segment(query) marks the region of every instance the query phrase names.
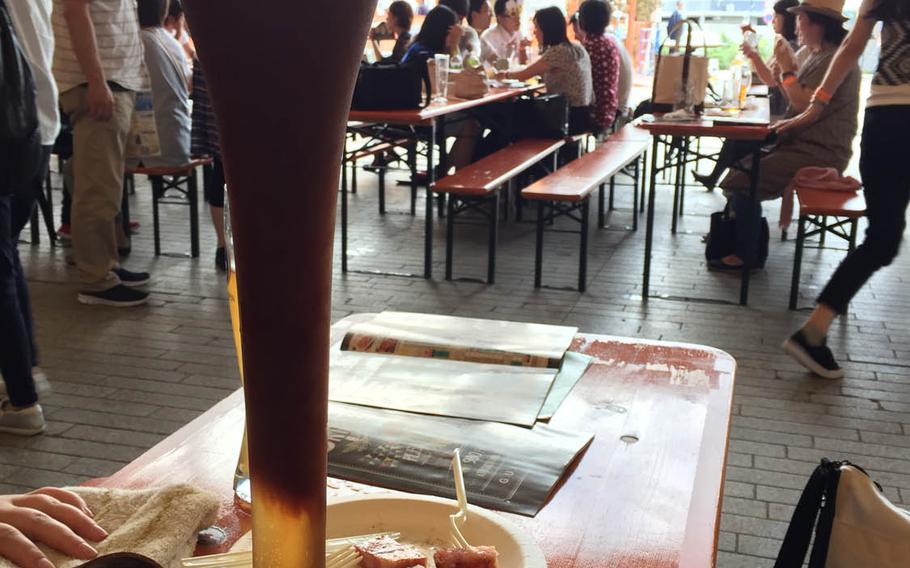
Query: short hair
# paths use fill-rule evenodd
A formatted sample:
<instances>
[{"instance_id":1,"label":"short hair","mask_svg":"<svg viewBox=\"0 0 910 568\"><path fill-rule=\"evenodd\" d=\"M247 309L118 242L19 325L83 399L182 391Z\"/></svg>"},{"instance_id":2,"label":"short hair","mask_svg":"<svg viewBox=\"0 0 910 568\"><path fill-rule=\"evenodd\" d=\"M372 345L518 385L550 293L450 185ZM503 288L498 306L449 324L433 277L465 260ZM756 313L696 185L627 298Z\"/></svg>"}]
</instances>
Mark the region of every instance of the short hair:
<instances>
[{"instance_id":1,"label":"short hair","mask_svg":"<svg viewBox=\"0 0 910 568\"><path fill-rule=\"evenodd\" d=\"M494 7L494 14L498 17L506 14L508 6L509 0L495 0Z\"/></svg>"},{"instance_id":2,"label":"short hair","mask_svg":"<svg viewBox=\"0 0 910 568\"><path fill-rule=\"evenodd\" d=\"M596 36L604 34L610 21L611 13L611 5L605 0L584 0L580 6L578 12L578 22L581 29L587 34Z\"/></svg>"},{"instance_id":3,"label":"short hair","mask_svg":"<svg viewBox=\"0 0 910 568\"><path fill-rule=\"evenodd\" d=\"M469 0L439 0L438 5L448 7L460 17L458 18L466 18L469 13Z\"/></svg>"},{"instance_id":4,"label":"short hair","mask_svg":"<svg viewBox=\"0 0 910 568\"><path fill-rule=\"evenodd\" d=\"M791 8L799 5L798 0L778 0L773 6L773 11L782 17L784 21L782 37L791 42L797 38L796 25L796 15L788 11Z\"/></svg>"},{"instance_id":5,"label":"short hair","mask_svg":"<svg viewBox=\"0 0 910 568\"><path fill-rule=\"evenodd\" d=\"M413 10L410 4L403 0L396 0L390 4L388 11L399 27L407 31L411 28L413 20Z\"/></svg>"},{"instance_id":6,"label":"short hair","mask_svg":"<svg viewBox=\"0 0 910 568\"><path fill-rule=\"evenodd\" d=\"M419 42L422 46L433 53L443 53L447 52L445 43L448 33L450 27L457 24L458 18L455 12L446 6L439 5L429 11L414 42Z\"/></svg>"},{"instance_id":7,"label":"short hair","mask_svg":"<svg viewBox=\"0 0 910 568\"><path fill-rule=\"evenodd\" d=\"M552 7L544 8L537 11L534 16L534 21L542 32L543 40L543 47L548 47L568 42L568 37L566 31L567 22L563 13L558 7Z\"/></svg>"},{"instance_id":8,"label":"short hair","mask_svg":"<svg viewBox=\"0 0 910 568\"><path fill-rule=\"evenodd\" d=\"M484 4L488 3L488 0L470 0L469 4L468 23L471 24L471 14L476 12L480 12Z\"/></svg>"},{"instance_id":9,"label":"short hair","mask_svg":"<svg viewBox=\"0 0 910 568\"><path fill-rule=\"evenodd\" d=\"M166 16L168 12L168 0L138 0L137 5L137 13L139 25L144 28L158 27L162 27Z\"/></svg>"},{"instance_id":10,"label":"short hair","mask_svg":"<svg viewBox=\"0 0 910 568\"><path fill-rule=\"evenodd\" d=\"M832 17L809 11L803 11L804 15L808 17L811 22L824 27L823 40L827 43L829 43L835 46L839 46L846 36L848 32L843 26L843 22L838 19Z\"/></svg>"}]
</instances>

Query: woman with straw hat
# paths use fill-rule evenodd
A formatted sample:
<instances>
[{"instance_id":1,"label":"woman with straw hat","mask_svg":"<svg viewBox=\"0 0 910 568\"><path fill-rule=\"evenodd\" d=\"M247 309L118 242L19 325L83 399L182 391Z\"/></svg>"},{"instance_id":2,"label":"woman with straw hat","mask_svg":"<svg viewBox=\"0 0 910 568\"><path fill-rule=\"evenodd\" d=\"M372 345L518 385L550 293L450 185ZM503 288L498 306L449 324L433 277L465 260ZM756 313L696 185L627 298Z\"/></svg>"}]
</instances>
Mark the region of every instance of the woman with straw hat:
<instances>
[{"instance_id":1,"label":"woman with straw hat","mask_svg":"<svg viewBox=\"0 0 910 568\"><path fill-rule=\"evenodd\" d=\"M852 142L856 133L859 102L860 70L855 64L845 71L844 81L832 92L831 99L816 122L788 131L778 136L778 143L769 154L762 157L757 195L758 200L770 200L780 197L796 173L805 166L830 167L842 172L848 164L852 153ZM845 0L803 0L799 5L788 9L797 15L797 30L801 44L808 50L808 58L800 66L788 42L778 42L775 51L776 61L781 70L779 86L791 104L787 116L793 117L808 108L814 92L821 83L830 62L847 33L843 26L845 19L841 13ZM748 197L750 177L741 171L731 171L720 184L729 197L729 205L737 216L754 215L755 220L761 216L761 206ZM737 223L737 240L736 253L710 263L713 269L741 269L745 258L757 258L757 250L749 251L748 247L757 246L756 238L748 233L748 223Z\"/></svg>"},{"instance_id":2,"label":"woman with straw hat","mask_svg":"<svg viewBox=\"0 0 910 568\"><path fill-rule=\"evenodd\" d=\"M810 104L800 116L776 124L778 132L787 133L810 127L824 118L833 98L855 67L877 22L883 22L880 58L867 103L862 134L860 168L865 190L868 226L864 242L844 259L818 298L816 307L804 326L784 343L784 349L809 370L824 378L841 378L844 374L826 344L828 331L836 315L845 313L848 303L874 272L890 264L897 254L904 230L910 187L906 173L906 164L910 149L907 136L910 131L910 0L864 0L855 25L832 61L822 82L812 95Z\"/></svg>"}]
</instances>

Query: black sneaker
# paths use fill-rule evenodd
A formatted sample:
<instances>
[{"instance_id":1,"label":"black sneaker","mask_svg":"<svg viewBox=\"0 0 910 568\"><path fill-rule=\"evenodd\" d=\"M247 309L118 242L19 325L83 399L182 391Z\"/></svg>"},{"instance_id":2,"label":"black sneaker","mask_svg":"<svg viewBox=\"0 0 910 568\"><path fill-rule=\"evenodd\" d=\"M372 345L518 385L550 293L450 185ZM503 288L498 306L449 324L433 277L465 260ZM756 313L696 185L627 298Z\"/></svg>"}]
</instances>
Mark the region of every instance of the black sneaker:
<instances>
[{"instance_id":1,"label":"black sneaker","mask_svg":"<svg viewBox=\"0 0 910 568\"><path fill-rule=\"evenodd\" d=\"M706 175L693 172L692 175L695 180L702 185L709 191L713 191L717 183L715 179L710 175Z\"/></svg>"},{"instance_id":2,"label":"black sneaker","mask_svg":"<svg viewBox=\"0 0 910 568\"><path fill-rule=\"evenodd\" d=\"M120 267L113 270L113 271L118 277L123 285L129 287L139 287L147 285L151 279L150 274L146 272L133 272Z\"/></svg>"},{"instance_id":3,"label":"black sneaker","mask_svg":"<svg viewBox=\"0 0 910 568\"><path fill-rule=\"evenodd\" d=\"M837 364L831 351L824 343L820 346L813 346L809 344L801 330L799 330L784 342L782 346L784 350L803 366L820 377L831 379L843 378L845 374L844 370Z\"/></svg>"},{"instance_id":4,"label":"black sneaker","mask_svg":"<svg viewBox=\"0 0 910 568\"><path fill-rule=\"evenodd\" d=\"M118 307L128 307L141 305L147 302L149 293L136 290L121 284L100 292L79 292L77 298L80 303L91 305L102 305Z\"/></svg>"},{"instance_id":5,"label":"black sneaker","mask_svg":"<svg viewBox=\"0 0 910 568\"><path fill-rule=\"evenodd\" d=\"M217 247L215 255L215 266L218 271L225 272L227 271L227 263L225 247Z\"/></svg>"}]
</instances>

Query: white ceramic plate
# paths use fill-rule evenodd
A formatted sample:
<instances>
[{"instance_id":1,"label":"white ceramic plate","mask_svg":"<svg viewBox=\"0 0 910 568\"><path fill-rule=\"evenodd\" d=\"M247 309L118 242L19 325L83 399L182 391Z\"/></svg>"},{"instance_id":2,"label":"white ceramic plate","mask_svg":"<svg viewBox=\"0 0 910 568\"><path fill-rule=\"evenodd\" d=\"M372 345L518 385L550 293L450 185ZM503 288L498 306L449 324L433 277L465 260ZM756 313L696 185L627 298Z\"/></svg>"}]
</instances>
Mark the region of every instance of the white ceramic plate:
<instances>
[{"instance_id":1,"label":"white ceramic plate","mask_svg":"<svg viewBox=\"0 0 910 568\"><path fill-rule=\"evenodd\" d=\"M333 538L384 531L401 532L403 541L431 544L449 542L449 515L457 511L457 505L454 501L430 496L378 494L337 498L329 501L327 512L327 538ZM499 554L498 562L499 568L546 568L545 558L533 538L512 522L501 516L481 508L469 506L468 519L461 531L468 542L474 545L484 545L495 546Z\"/></svg>"}]
</instances>

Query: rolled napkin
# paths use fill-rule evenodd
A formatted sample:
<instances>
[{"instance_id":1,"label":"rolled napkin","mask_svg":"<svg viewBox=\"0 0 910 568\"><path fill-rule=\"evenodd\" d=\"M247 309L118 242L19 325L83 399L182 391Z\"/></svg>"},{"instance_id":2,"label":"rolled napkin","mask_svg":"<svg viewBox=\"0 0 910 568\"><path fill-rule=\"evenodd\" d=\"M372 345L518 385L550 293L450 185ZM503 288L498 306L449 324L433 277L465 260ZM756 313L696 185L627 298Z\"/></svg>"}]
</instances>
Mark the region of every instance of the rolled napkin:
<instances>
[{"instance_id":1,"label":"rolled napkin","mask_svg":"<svg viewBox=\"0 0 910 568\"><path fill-rule=\"evenodd\" d=\"M110 534L101 543L91 543L101 556L116 553L131 553L146 557L158 563L164 568L180 568L180 559L192 555L196 542L198 532L216 521L219 505L218 496L187 484L177 484L140 490L110 489L85 487L67 488L83 498L94 515L94 520ZM38 545L57 568L77 568L86 564L83 560L73 559L43 545ZM14 568L13 564L0 557L0 568Z\"/></svg>"},{"instance_id":2,"label":"rolled napkin","mask_svg":"<svg viewBox=\"0 0 910 568\"><path fill-rule=\"evenodd\" d=\"M782 195L782 202L779 223L779 227L783 230L787 230L791 224L794 201L793 197L797 187L830 191L843 191L856 192L862 187L861 183L853 177L843 176L835 168L809 166L801 168L793 178Z\"/></svg>"}]
</instances>

